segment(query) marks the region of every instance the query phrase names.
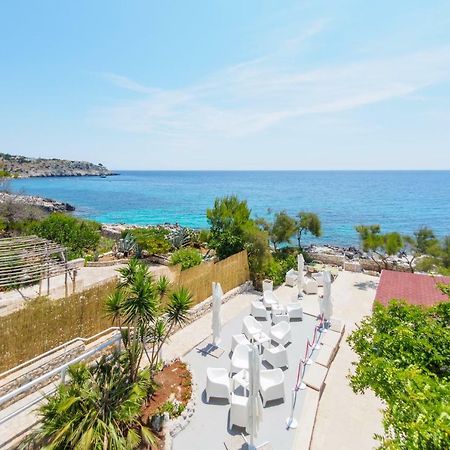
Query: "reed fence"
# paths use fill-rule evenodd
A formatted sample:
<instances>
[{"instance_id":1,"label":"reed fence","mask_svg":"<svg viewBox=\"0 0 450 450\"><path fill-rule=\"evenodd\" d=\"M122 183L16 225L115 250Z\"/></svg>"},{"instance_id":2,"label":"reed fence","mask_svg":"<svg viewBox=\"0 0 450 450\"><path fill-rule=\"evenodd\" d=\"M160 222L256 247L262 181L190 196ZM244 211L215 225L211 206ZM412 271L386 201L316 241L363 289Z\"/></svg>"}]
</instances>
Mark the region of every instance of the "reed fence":
<instances>
[{"instance_id":1,"label":"reed fence","mask_svg":"<svg viewBox=\"0 0 450 450\"><path fill-rule=\"evenodd\" d=\"M117 283L113 281L59 300L53 300L43 297L30 301L25 307L6 316L0 317L0 373L20 364L76 337L89 337L111 326L111 320L105 315L104 306L107 296L111 294ZM217 263L207 262L195 267L182 271L177 267L173 268L174 287L184 286L192 293L194 305L211 296L212 281L221 282L224 293L240 285L249 279L249 271L247 253L243 251Z\"/></svg>"},{"instance_id":2,"label":"reed fence","mask_svg":"<svg viewBox=\"0 0 450 450\"><path fill-rule=\"evenodd\" d=\"M0 372L4 371L47 351L76 337L89 337L111 326L111 320L104 314L104 305L106 297L114 290L116 283L110 282L60 300L50 300L44 296L31 301L23 308L0 318Z\"/></svg>"},{"instance_id":3,"label":"reed fence","mask_svg":"<svg viewBox=\"0 0 450 450\"><path fill-rule=\"evenodd\" d=\"M212 282L220 282L224 293L242 284L250 278L247 253L245 250L223 260L216 262L206 262L198 266L182 271L178 268L175 278L175 282L178 287L183 286L189 290L193 296L194 304L201 302L210 296L212 291Z\"/></svg>"}]
</instances>

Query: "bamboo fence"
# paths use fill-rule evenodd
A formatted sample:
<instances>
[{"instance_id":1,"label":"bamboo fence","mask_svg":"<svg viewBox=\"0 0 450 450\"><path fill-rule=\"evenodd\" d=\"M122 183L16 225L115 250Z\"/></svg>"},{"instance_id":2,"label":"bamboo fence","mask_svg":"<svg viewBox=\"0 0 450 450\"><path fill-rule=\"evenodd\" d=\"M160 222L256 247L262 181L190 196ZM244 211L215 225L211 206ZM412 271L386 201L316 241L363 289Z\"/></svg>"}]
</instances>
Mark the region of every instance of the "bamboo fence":
<instances>
[{"instance_id":1,"label":"bamboo fence","mask_svg":"<svg viewBox=\"0 0 450 450\"><path fill-rule=\"evenodd\" d=\"M110 282L60 300L53 300L43 297L30 301L25 308L21 309L6 316L0 317L0 372L7 370L76 337L89 337L104 330L112 325L111 320L106 317L104 310L105 301L108 295L112 293L116 285L116 282ZM247 253L243 251L217 263L207 262L182 272L178 266L174 268L174 288L183 286L190 290L193 297L193 304L197 304L211 295L213 281L220 282L224 293L240 285L249 279L249 271Z\"/></svg>"},{"instance_id":2,"label":"bamboo fence","mask_svg":"<svg viewBox=\"0 0 450 450\"><path fill-rule=\"evenodd\" d=\"M116 283L111 282L59 300L50 300L46 297L42 297L29 301L25 308L16 311L0 318L0 372L4 371L47 351L76 337L89 337L111 326L111 320L105 316L104 309L105 299L114 290Z\"/></svg>"}]
</instances>

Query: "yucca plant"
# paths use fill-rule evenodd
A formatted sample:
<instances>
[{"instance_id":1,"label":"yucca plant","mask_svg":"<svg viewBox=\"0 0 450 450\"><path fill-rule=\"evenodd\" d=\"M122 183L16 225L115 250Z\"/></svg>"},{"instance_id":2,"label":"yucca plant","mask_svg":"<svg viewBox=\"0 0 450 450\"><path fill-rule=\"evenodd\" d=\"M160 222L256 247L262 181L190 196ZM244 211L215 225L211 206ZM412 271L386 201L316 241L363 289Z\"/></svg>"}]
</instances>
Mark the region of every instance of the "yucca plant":
<instances>
[{"instance_id":1,"label":"yucca plant","mask_svg":"<svg viewBox=\"0 0 450 450\"><path fill-rule=\"evenodd\" d=\"M175 326L179 326L181 327L187 324L189 318L188 315L189 310L192 305L192 296L188 289L181 287L169 295L169 302L165 310L164 320L162 319L165 323L164 329L165 333L159 337L159 341L153 344L152 354L153 356L151 363L152 366L157 363L160 356L162 347L172 332Z\"/></svg>"},{"instance_id":2,"label":"yucca plant","mask_svg":"<svg viewBox=\"0 0 450 450\"><path fill-rule=\"evenodd\" d=\"M104 357L94 366L90 368L83 364L74 365L69 368L70 383L60 385L55 395L49 397L47 403L41 407L42 425L27 441L27 449L31 446L47 450L66 449L100 450L107 449L122 450L135 449L143 444L150 445L155 443L155 437L149 428L140 421L141 406L152 390L149 371L140 371L135 383L129 383L127 358L116 352L111 358Z\"/></svg>"},{"instance_id":3,"label":"yucca plant","mask_svg":"<svg viewBox=\"0 0 450 450\"><path fill-rule=\"evenodd\" d=\"M187 321L189 309L192 303L191 293L186 288L181 288L169 294L171 285L169 279L164 276L155 281L146 265L133 259L126 267L119 269L121 280L116 290L108 299L106 305L106 312L121 329L123 343L130 362L130 381L135 381L144 354L146 355L152 371L159 359L162 346L166 341L176 325L183 326ZM162 300L168 294L168 305L164 308Z\"/></svg>"}]
</instances>

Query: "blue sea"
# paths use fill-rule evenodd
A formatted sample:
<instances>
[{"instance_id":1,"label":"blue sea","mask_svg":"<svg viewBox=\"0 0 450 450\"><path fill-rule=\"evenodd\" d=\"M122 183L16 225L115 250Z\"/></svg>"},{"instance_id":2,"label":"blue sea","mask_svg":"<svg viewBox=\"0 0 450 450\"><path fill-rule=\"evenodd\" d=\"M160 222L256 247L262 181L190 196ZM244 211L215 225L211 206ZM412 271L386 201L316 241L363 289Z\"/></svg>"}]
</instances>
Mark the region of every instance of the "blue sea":
<instances>
[{"instance_id":1,"label":"blue sea","mask_svg":"<svg viewBox=\"0 0 450 450\"><path fill-rule=\"evenodd\" d=\"M254 216L266 216L268 207L275 211L284 210L293 215L300 211L313 211L320 215L323 226L323 236L318 242L340 245L355 245L359 241L353 227L357 224L381 224L383 230L410 233L424 225L431 226L439 237L450 233L450 171L120 171L118 176L103 178L95 177L39 178L13 180L10 188L15 191L43 196L67 202L75 206L77 215L106 223L148 224L175 223L196 228L207 227L205 210L213 205L215 197L233 194L247 200Z\"/></svg>"}]
</instances>

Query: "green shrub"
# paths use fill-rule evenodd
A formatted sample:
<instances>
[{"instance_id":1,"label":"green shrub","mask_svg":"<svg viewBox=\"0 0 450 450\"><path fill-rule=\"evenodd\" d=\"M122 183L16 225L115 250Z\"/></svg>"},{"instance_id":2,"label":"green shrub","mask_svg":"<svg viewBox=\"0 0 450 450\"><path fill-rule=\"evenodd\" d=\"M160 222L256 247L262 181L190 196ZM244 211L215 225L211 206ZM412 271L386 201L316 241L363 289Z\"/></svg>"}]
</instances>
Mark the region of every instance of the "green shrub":
<instances>
[{"instance_id":1,"label":"green shrub","mask_svg":"<svg viewBox=\"0 0 450 450\"><path fill-rule=\"evenodd\" d=\"M128 362L124 354L115 353L110 357L103 356L95 365L88 366L80 363L67 368L70 380L67 384L61 383L54 395L48 397L46 403L40 407L41 425L29 438L29 442L40 448L67 449L71 448L88 449L125 449L146 448L155 443L155 437L150 428L141 421L142 405L153 392L153 386L148 370L140 371L135 382L130 382L127 369Z\"/></svg>"},{"instance_id":2,"label":"green shrub","mask_svg":"<svg viewBox=\"0 0 450 450\"><path fill-rule=\"evenodd\" d=\"M173 253L170 259L170 264L172 265L181 264L181 271L198 265L202 262L202 257L201 253L197 250L193 248L185 248L177 250Z\"/></svg>"},{"instance_id":3,"label":"green shrub","mask_svg":"<svg viewBox=\"0 0 450 450\"><path fill-rule=\"evenodd\" d=\"M111 251L113 248L115 244L115 240L114 239L101 236L99 243L96 250L99 254L103 254Z\"/></svg>"},{"instance_id":4,"label":"green shrub","mask_svg":"<svg viewBox=\"0 0 450 450\"><path fill-rule=\"evenodd\" d=\"M274 254L268 263L266 269L264 273L264 277L272 280L275 285L280 285L284 283L285 277L286 272L292 269L297 269L297 253L290 253L286 250L281 251Z\"/></svg>"},{"instance_id":5,"label":"green shrub","mask_svg":"<svg viewBox=\"0 0 450 450\"><path fill-rule=\"evenodd\" d=\"M165 254L171 250L171 245L167 238L169 231L163 228L139 228L137 229L133 229L131 233L135 241L138 246L140 251L144 250L151 254Z\"/></svg>"},{"instance_id":6,"label":"green shrub","mask_svg":"<svg viewBox=\"0 0 450 450\"><path fill-rule=\"evenodd\" d=\"M166 412L168 413L170 418L175 418L180 416L184 410L185 409L185 405L181 402L175 399L172 401L169 400L159 407L157 411L156 415L162 415Z\"/></svg>"},{"instance_id":7,"label":"green shrub","mask_svg":"<svg viewBox=\"0 0 450 450\"><path fill-rule=\"evenodd\" d=\"M35 222L31 227L31 231L42 237L53 241L67 247L69 259L81 257L88 251L94 251L97 247L100 240L100 230L101 226L97 222L79 219L62 213L53 213L39 222Z\"/></svg>"},{"instance_id":8,"label":"green shrub","mask_svg":"<svg viewBox=\"0 0 450 450\"><path fill-rule=\"evenodd\" d=\"M206 243L207 243L210 237L210 233L208 229L201 229L198 233L198 240L201 244Z\"/></svg>"}]
</instances>

